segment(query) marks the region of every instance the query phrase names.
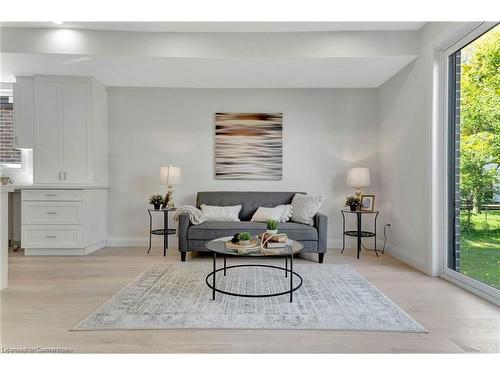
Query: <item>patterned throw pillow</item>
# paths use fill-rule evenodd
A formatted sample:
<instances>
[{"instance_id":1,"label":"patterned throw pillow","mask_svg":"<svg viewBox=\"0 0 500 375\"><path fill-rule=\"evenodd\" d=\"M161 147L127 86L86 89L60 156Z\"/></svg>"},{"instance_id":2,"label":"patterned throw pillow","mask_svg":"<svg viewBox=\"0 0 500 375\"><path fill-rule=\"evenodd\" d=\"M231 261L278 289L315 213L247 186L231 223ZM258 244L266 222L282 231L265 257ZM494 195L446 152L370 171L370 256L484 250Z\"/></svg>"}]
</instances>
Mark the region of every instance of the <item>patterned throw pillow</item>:
<instances>
[{"instance_id":1,"label":"patterned throw pillow","mask_svg":"<svg viewBox=\"0 0 500 375\"><path fill-rule=\"evenodd\" d=\"M243 205L231 206L210 206L202 204L201 207L202 214L206 221L239 221L239 214Z\"/></svg>"},{"instance_id":2,"label":"patterned throw pillow","mask_svg":"<svg viewBox=\"0 0 500 375\"><path fill-rule=\"evenodd\" d=\"M268 207L259 207L252 217L250 221L259 222L265 222L269 219L277 220L280 222L285 222L289 220L292 215L292 205L280 205L272 208Z\"/></svg>"},{"instance_id":3,"label":"patterned throw pillow","mask_svg":"<svg viewBox=\"0 0 500 375\"><path fill-rule=\"evenodd\" d=\"M295 222L302 223L313 226L315 221L313 219L316 214L324 201L324 196L313 196L302 194L295 194L293 198L291 203L293 207L293 212L291 220Z\"/></svg>"}]
</instances>

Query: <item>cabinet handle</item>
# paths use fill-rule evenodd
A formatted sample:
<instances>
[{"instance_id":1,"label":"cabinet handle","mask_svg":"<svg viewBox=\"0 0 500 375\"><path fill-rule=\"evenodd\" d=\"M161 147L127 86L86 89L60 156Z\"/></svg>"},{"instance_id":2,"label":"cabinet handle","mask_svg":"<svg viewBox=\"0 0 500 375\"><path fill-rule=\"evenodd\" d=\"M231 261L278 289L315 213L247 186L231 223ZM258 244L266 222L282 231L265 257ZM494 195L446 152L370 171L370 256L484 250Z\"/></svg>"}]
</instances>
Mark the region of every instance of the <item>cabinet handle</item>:
<instances>
[{"instance_id":1,"label":"cabinet handle","mask_svg":"<svg viewBox=\"0 0 500 375\"><path fill-rule=\"evenodd\" d=\"M53 214L57 214L57 212L46 212L46 214L53 215Z\"/></svg>"},{"instance_id":2,"label":"cabinet handle","mask_svg":"<svg viewBox=\"0 0 500 375\"><path fill-rule=\"evenodd\" d=\"M61 180L62 178L61 179L62 172L59 172L59 174L58 179Z\"/></svg>"},{"instance_id":3,"label":"cabinet handle","mask_svg":"<svg viewBox=\"0 0 500 375\"><path fill-rule=\"evenodd\" d=\"M58 195L56 194L46 194L47 197L55 197Z\"/></svg>"},{"instance_id":4,"label":"cabinet handle","mask_svg":"<svg viewBox=\"0 0 500 375\"><path fill-rule=\"evenodd\" d=\"M65 172L67 171L63 172L64 180L67 180L67 172Z\"/></svg>"},{"instance_id":5,"label":"cabinet handle","mask_svg":"<svg viewBox=\"0 0 500 375\"><path fill-rule=\"evenodd\" d=\"M53 235L47 235L46 238L57 238L57 236Z\"/></svg>"},{"instance_id":6,"label":"cabinet handle","mask_svg":"<svg viewBox=\"0 0 500 375\"><path fill-rule=\"evenodd\" d=\"M14 138L14 144L17 145L18 145L18 138L16 135Z\"/></svg>"}]
</instances>

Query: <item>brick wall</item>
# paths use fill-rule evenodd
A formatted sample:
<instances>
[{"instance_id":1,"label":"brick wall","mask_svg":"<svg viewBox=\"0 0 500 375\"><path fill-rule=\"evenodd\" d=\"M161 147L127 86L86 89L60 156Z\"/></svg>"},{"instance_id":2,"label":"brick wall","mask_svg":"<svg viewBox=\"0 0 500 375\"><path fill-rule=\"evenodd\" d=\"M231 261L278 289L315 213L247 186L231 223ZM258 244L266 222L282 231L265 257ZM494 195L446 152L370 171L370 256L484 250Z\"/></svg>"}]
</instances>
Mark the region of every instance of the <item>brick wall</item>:
<instances>
[{"instance_id":1,"label":"brick wall","mask_svg":"<svg viewBox=\"0 0 500 375\"><path fill-rule=\"evenodd\" d=\"M461 205L460 182L460 138L461 132L460 128L461 120L461 108L460 104L461 98L461 52L459 51L455 53L455 68L456 66L455 77L456 81L455 86L455 142L455 169L454 173L455 177L455 190L454 194L455 202L455 265L455 271L460 272L460 209Z\"/></svg>"},{"instance_id":2,"label":"brick wall","mask_svg":"<svg viewBox=\"0 0 500 375\"><path fill-rule=\"evenodd\" d=\"M21 152L13 148L13 107L11 103L1 103L0 106L0 163L21 163Z\"/></svg>"}]
</instances>

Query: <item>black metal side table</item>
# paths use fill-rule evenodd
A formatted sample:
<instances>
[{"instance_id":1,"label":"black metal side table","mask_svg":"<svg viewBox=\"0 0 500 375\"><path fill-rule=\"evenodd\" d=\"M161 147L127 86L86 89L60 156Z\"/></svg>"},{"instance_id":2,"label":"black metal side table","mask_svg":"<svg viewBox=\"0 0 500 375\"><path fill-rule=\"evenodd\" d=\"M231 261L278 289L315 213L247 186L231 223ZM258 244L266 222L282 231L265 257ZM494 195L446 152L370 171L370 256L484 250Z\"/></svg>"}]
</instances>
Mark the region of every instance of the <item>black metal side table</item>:
<instances>
[{"instance_id":1,"label":"black metal side table","mask_svg":"<svg viewBox=\"0 0 500 375\"><path fill-rule=\"evenodd\" d=\"M343 247L341 253L343 253L345 246L345 236L357 237L357 258L359 259L362 243L362 238L374 237L374 250L377 257L378 257L377 246L377 240L376 242L377 234L377 218L380 211L361 211L359 210L353 211L345 209L346 210L341 210L342 217L343 233ZM362 214L374 214L374 231L362 231ZM352 231L346 231L345 226L345 214L356 214L357 218L357 226L356 230Z\"/></svg>"},{"instance_id":2,"label":"black metal side table","mask_svg":"<svg viewBox=\"0 0 500 375\"><path fill-rule=\"evenodd\" d=\"M166 256L166 251L168 248L168 236L176 233L176 229L168 229L168 212L177 210L175 208L165 208L156 210L152 209L148 209L149 221L149 247L147 252L148 255L151 249L152 241L152 235L156 235L163 236L163 255ZM152 212L159 213L163 213L163 228L159 229L153 229L153 225Z\"/></svg>"}]
</instances>

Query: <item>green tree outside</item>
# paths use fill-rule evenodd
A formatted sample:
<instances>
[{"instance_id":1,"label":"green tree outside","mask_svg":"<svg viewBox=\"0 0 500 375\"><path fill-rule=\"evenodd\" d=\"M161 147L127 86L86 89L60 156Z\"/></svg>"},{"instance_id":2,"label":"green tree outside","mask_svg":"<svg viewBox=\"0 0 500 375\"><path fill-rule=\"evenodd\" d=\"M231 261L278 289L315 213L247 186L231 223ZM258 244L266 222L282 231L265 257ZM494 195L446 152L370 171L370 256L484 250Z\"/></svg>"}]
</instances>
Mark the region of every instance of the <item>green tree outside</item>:
<instances>
[{"instance_id":1,"label":"green tree outside","mask_svg":"<svg viewBox=\"0 0 500 375\"><path fill-rule=\"evenodd\" d=\"M460 272L466 275L496 288L500 288L500 210L481 212L481 208L492 201L494 186L499 182L500 154L500 26L497 26L461 50L460 131L460 184L461 196L468 210L462 211L460 245ZM470 210L473 206L474 212Z\"/></svg>"},{"instance_id":2,"label":"green tree outside","mask_svg":"<svg viewBox=\"0 0 500 375\"><path fill-rule=\"evenodd\" d=\"M460 185L462 198L472 197L476 212L481 213L481 206L491 200L494 185L499 182L498 175L498 170L500 166L500 25L485 34L462 50L461 99L460 103L461 131L460 141L461 145L460 171L461 177Z\"/></svg>"}]
</instances>

